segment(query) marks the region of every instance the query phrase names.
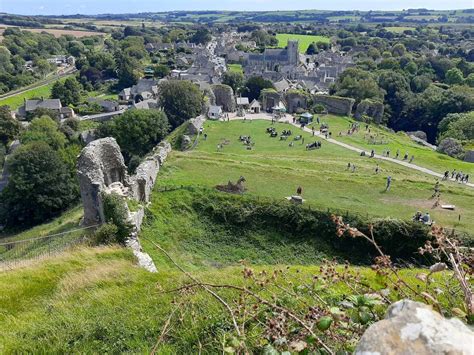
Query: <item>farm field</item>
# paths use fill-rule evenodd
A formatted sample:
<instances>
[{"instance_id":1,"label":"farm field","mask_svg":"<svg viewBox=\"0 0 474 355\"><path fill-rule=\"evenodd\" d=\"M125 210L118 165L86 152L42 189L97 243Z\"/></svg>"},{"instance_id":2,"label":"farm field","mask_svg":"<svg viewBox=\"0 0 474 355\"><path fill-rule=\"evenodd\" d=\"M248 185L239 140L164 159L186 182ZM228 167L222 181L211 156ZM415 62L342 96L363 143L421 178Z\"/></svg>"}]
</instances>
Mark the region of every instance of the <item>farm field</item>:
<instances>
[{"instance_id":1,"label":"farm field","mask_svg":"<svg viewBox=\"0 0 474 355\"><path fill-rule=\"evenodd\" d=\"M14 26L0 24L0 36L1 36L5 28L10 27L18 27L22 30L31 32L38 33L46 32L52 34L56 37L59 37L63 35L71 35L75 37L80 38L90 36L106 35L102 32L83 31L75 30L58 29L52 28L33 28Z\"/></svg>"},{"instance_id":2,"label":"farm field","mask_svg":"<svg viewBox=\"0 0 474 355\"><path fill-rule=\"evenodd\" d=\"M397 33L402 33L407 30L415 30L415 27L399 26L394 27L396 26L390 27L384 27L386 31Z\"/></svg>"},{"instance_id":3,"label":"farm field","mask_svg":"<svg viewBox=\"0 0 474 355\"><path fill-rule=\"evenodd\" d=\"M320 42L325 43L330 43L330 38L323 36L305 35L291 34L280 33L276 35L279 42L278 46L282 48L286 47L288 40L299 40L299 51L303 53L305 52L310 44L314 42L316 43Z\"/></svg>"},{"instance_id":4,"label":"farm field","mask_svg":"<svg viewBox=\"0 0 474 355\"><path fill-rule=\"evenodd\" d=\"M296 142L294 147L288 147L289 142L269 138L264 129L271 124L267 121L239 121L225 122L206 122L205 129L209 139L200 141L196 150L188 152L174 152L160 174L157 184L158 188L170 186L198 186L211 188L215 185L235 181L241 176L245 177L248 194L282 200L295 193L297 187L301 185L306 203L317 209L337 209L377 217L387 217L410 219L417 210L429 211L435 221L441 225L467 231L472 230L474 223L474 193L473 189L453 183L442 183L442 194L441 203L456 204L456 211L451 211L431 208L434 202L430 198L433 193L435 178L396 164L383 161L375 161L336 145L325 142L320 150L306 151L303 144ZM241 135L250 135L255 143L254 149L248 151L237 138ZM388 175L393 176L392 191L385 192L385 182ZM290 129L296 133L298 129L287 124L279 123L276 130ZM347 169L348 163L357 165L354 173ZM303 133L307 143L314 140L309 134ZM226 141L221 152L216 151L217 145ZM374 174L377 162L381 170L380 174ZM341 119L340 124L348 123ZM431 152L425 152L428 158Z\"/></svg>"}]
</instances>

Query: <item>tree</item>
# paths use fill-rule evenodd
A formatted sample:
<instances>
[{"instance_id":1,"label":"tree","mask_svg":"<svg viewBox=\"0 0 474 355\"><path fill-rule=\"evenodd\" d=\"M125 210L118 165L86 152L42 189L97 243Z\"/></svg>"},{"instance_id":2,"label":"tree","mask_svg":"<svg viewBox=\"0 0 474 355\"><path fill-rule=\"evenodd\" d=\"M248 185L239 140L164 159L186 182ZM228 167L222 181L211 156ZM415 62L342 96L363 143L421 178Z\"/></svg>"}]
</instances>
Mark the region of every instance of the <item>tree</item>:
<instances>
[{"instance_id":1,"label":"tree","mask_svg":"<svg viewBox=\"0 0 474 355\"><path fill-rule=\"evenodd\" d=\"M204 100L203 95L200 91L197 86L188 81L168 81L160 84L160 96L159 101L165 112L172 127L175 128L187 120L197 117L201 114Z\"/></svg>"},{"instance_id":2,"label":"tree","mask_svg":"<svg viewBox=\"0 0 474 355\"><path fill-rule=\"evenodd\" d=\"M405 56L406 50L405 45L401 43L397 43L397 44L393 46L392 51L392 55L396 57L402 57L404 54Z\"/></svg>"},{"instance_id":3,"label":"tree","mask_svg":"<svg viewBox=\"0 0 474 355\"><path fill-rule=\"evenodd\" d=\"M451 85L462 84L464 80L463 75L460 69L456 68L451 68L453 69L449 69L446 73L446 83Z\"/></svg>"},{"instance_id":4,"label":"tree","mask_svg":"<svg viewBox=\"0 0 474 355\"><path fill-rule=\"evenodd\" d=\"M206 44L211 41L212 38L210 33L208 29L204 28L200 28L193 34L190 40L192 43L199 44Z\"/></svg>"},{"instance_id":5,"label":"tree","mask_svg":"<svg viewBox=\"0 0 474 355\"><path fill-rule=\"evenodd\" d=\"M265 89L269 89L274 88L273 83L269 80L263 78L259 76L253 76L255 77L250 77L246 82L242 91L244 95L248 97L250 101L254 100L255 99L259 99L262 90Z\"/></svg>"},{"instance_id":6,"label":"tree","mask_svg":"<svg viewBox=\"0 0 474 355\"><path fill-rule=\"evenodd\" d=\"M9 161L9 168L10 176L8 184L0 194L0 219L10 226L24 226L37 224L57 215L71 204L79 196L76 182L70 175L68 169L54 150L44 142L37 142L20 146Z\"/></svg>"},{"instance_id":7,"label":"tree","mask_svg":"<svg viewBox=\"0 0 474 355\"><path fill-rule=\"evenodd\" d=\"M313 55L317 53L317 48L315 44L313 43L315 42L311 43L310 43L306 51L306 54L309 55Z\"/></svg>"},{"instance_id":8,"label":"tree","mask_svg":"<svg viewBox=\"0 0 474 355\"><path fill-rule=\"evenodd\" d=\"M472 112L462 113L449 114L444 118L442 119L438 126L439 132L439 136L438 140L440 141L446 138L452 138L456 139L460 141L474 141L474 111L470 111Z\"/></svg>"},{"instance_id":9,"label":"tree","mask_svg":"<svg viewBox=\"0 0 474 355\"><path fill-rule=\"evenodd\" d=\"M8 106L0 106L0 143L6 146L8 142L14 139L19 135L21 127L19 122L14 118L12 116L10 110Z\"/></svg>"},{"instance_id":10,"label":"tree","mask_svg":"<svg viewBox=\"0 0 474 355\"><path fill-rule=\"evenodd\" d=\"M34 142L43 142L49 145L53 150L58 150L64 147L66 143L66 138L63 133L59 131L59 126L54 120L47 116L42 116L42 117L33 119L27 130L22 133L20 140L22 144L26 144Z\"/></svg>"},{"instance_id":11,"label":"tree","mask_svg":"<svg viewBox=\"0 0 474 355\"><path fill-rule=\"evenodd\" d=\"M143 156L152 150L169 132L169 125L168 120L164 112L160 110L146 110L134 109L128 111L114 119L102 125L98 130L98 135L102 137L112 136L116 139L127 161L134 155Z\"/></svg>"},{"instance_id":12,"label":"tree","mask_svg":"<svg viewBox=\"0 0 474 355\"><path fill-rule=\"evenodd\" d=\"M382 99L385 93L380 88L373 74L370 73L359 68L353 67L345 70L338 78L333 89L335 95L354 98L357 104L364 99Z\"/></svg>"},{"instance_id":13,"label":"tree","mask_svg":"<svg viewBox=\"0 0 474 355\"><path fill-rule=\"evenodd\" d=\"M470 73L472 74L469 74L465 80L465 83L471 87L474 87L474 73Z\"/></svg>"},{"instance_id":14,"label":"tree","mask_svg":"<svg viewBox=\"0 0 474 355\"><path fill-rule=\"evenodd\" d=\"M154 67L154 76L158 78L163 78L169 75L170 73L170 69L167 65L159 64Z\"/></svg>"},{"instance_id":15,"label":"tree","mask_svg":"<svg viewBox=\"0 0 474 355\"><path fill-rule=\"evenodd\" d=\"M119 88L124 88L129 87L137 83L138 80L141 76L141 72L137 68L141 67L140 66L137 60L124 54L123 52L117 51L114 56L116 65L116 72L119 80L118 85Z\"/></svg>"},{"instance_id":16,"label":"tree","mask_svg":"<svg viewBox=\"0 0 474 355\"><path fill-rule=\"evenodd\" d=\"M82 86L76 79L75 77L71 77L66 79L63 84L60 80L54 83L52 90L52 97L59 99L63 105L76 105L80 103L81 97Z\"/></svg>"},{"instance_id":17,"label":"tree","mask_svg":"<svg viewBox=\"0 0 474 355\"><path fill-rule=\"evenodd\" d=\"M244 77L242 73L240 72L239 72L228 71L224 73L222 80L222 84L229 85L227 86L233 87L232 88L235 94L236 93L240 90L242 86L244 81Z\"/></svg>"}]
</instances>

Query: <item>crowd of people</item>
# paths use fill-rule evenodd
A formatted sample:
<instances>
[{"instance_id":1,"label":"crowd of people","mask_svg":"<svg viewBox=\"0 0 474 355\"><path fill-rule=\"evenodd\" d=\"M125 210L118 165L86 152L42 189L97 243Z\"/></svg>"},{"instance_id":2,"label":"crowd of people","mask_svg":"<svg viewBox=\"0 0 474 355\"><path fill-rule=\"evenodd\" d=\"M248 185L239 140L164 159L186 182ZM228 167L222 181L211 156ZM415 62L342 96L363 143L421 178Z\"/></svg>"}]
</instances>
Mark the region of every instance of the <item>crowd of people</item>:
<instances>
[{"instance_id":1,"label":"crowd of people","mask_svg":"<svg viewBox=\"0 0 474 355\"><path fill-rule=\"evenodd\" d=\"M469 174L465 174L462 172L457 172L455 168L450 174L450 171L448 170L447 169L444 173L443 180L448 180L451 174L451 179L457 181L455 182L464 183L468 183L469 181Z\"/></svg>"}]
</instances>

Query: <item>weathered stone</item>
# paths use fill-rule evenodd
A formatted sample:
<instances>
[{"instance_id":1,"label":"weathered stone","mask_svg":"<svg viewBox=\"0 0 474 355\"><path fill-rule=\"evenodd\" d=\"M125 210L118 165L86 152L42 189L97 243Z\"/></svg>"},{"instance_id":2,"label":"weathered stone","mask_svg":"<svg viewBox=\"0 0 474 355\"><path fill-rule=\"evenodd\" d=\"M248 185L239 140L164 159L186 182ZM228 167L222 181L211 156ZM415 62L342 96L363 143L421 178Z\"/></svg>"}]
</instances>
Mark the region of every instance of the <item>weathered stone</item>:
<instances>
[{"instance_id":1,"label":"weathered stone","mask_svg":"<svg viewBox=\"0 0 474 355\"><path fill-rule=\"evenodd\" d=\"M348 116L351 114L353 105L355 101L355 99L336 96L318 94L313 96L313 102L315 105L322 104L326 109L329 113L344 115Z\"/></svg>"},{"instance_id":2,"label":"weathered stone","mask_svg":"<svg viewBox=\"0 0 474 355\"><path fill-rule=\"evenodd\" d=\"M274 90L272 89L263 89L261 93L261 101L262 109L267 112L271 112L272 108L278 105L282 100L282 95Z\"/></svg>"},{"instance_id":3,"label":"weathered stone","mask_svg":"<svg viewBox=\"0 0 474 355\"><path fill-rule=\"evenodd\" d=\"M212 85L212 89L215 96L215 106L221 106L225 112L235 112L236 108L236 102L233 90L230 86L222 84L215 84L217 85Z\"/></svg>"},{"instance_id":4,"label":"weathered stone","mask_svg":"<svg viewBox=\"0 0 474 355\"><path fill-rule=\"evenodd\" d=\"M203 116L199 116L195 118L189 120L188 132L190 135L194 135L198 134L205 121L205 117Z\"/></svg>"},{"instance_id":5,"label":"weathered stone","mask_svg":"<svg viewBox=\"0 0 474 355\"><path fill-rule=\"evenodd\" d=\"M184 135L182 136L181 145L181 149L184 150L189 149L192 143L191 139L188 135Z\"/></svg>"},{"instance_id":6,"label":"weathered stone","mask_svg":"<svg viewBox=\"0 0 474 355\"><path fill-rule=\"evenodd\" d=\"M427 141L427 134L423 131L417 130L419 131L407 132L406 131L407 135L411 136L412 135L422 140Z\"/></svg>"},{"instance_id":7,"label":"weathered stone","mask_svg":"<svg viewBox=\"0 0 474 355\"><path fill-rule=\"evenodd\" d=\"M125 188L129 186L127 171L120 148L114 138L102 138L89 143L82 151L78 159L77 166L77 171L80 187L84 211L84 225L91 225L104 222L101 193L114 183L121 183Z\"/></svg>"},{"instance_id":8,"label":"weathered stone","mask_svg":"<svg viewBox=\"0 0 474 355\"><path fill-rule=\"evenodd\" d=\"M474 150L470 150L466 152L464 157L464 161L474 163Z\"/></svg>"},{"instance_id":9,"label":"weathered stone","mask_svg":"<svg viewBox=\"0 0 474 355\"><path fill-rule=\"evenodd\" d=\"M459 158L464 158L464 150L460 142L455 139L451 138L444 138L439 144L437 148L437 151L448 155L452 157Z\"/></svg>"},{"instance_id":10,"label":"weathered stone","mask_svg":"<svg viewBox=\"0 0 474 355\"><path fill-rule=\"evenodd\" d=\"M293 113L297 112L298 109L307 110L308 96L306 93L293 90L291 90L286 93L285 97L286 105L288 113Z\"/></svg>"},{"instance_id":11,"label":"weathered stone","mask_svg":"<svg viewBox=\"0 0 474 355\"><path fill-rule=\"evenodd\" d=\"M373 119L375 123L380 123L382 120L384 111L384 107L383 103L367 99L361 101L357 106L354 116L357 120L361 120L363 116L367 116Z\"/></svg>"},{"instance_id":12,"label":"weathered stone","mask_svg":"<svg viewBox=\"0 0 474 355\"><path fill-rule=\"evenodd\" d=\"M408 300L402 300L395 303L388 309L385 319L375 323L366 330L357 347L355 353L359 355L394 354L415 354L419 355L438 354L472 354L474 347L474 332L456 318L446 319L426 305L421 303Z\"/></svg>"},{"instance_id":13,"label":"weathered stone","mask_svg":"<svg viewBox=\"0 0 474 355\"><path fill-rule=\"evenodd\" d=\"M151 154L137 167L135 175L130 178L130 185L131 197L140 202L149 202L151 193L158 173L161 165L163 164L171 150L171 145L167 142L162 142L157 146L156 146Z\"/></svg>"}]
</instances>

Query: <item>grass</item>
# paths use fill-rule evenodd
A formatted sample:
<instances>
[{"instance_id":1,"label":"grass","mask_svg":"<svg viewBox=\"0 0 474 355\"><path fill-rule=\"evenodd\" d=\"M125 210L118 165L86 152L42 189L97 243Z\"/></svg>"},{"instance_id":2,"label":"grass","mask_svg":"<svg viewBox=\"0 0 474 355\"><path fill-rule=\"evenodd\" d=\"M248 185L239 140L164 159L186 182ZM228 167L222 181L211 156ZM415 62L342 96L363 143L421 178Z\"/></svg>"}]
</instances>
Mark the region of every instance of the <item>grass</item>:
<instances>
[{"instance_id":1,"label":"grass","mask_svg":"<svg viewBox=\"0 0 474 355\"><path fill-rule=\"evenodd\" d=\"M466 231L472 230L474 214L472 207L474 201L474 193L471 189L452 183L442 183L442 203L456 204L456 211L437 209L431 209L433 202L430 198L433 192L434 178L408 168L384 161L379 162L381 173L377 175L373 172L377 162L341 147L324 142L321 150L306 151L303 145L298 142L290 149L287 142L269 138L264 129L270 125L268 121L255 121L206 122L205 127L208 137L207 141L200 140L196 150L187 152L173 152L161 172L157 183L157 187L186 185L210 187L236 180L243 175L246 179L247 194L282 199L295 193L297 187L301 185L306 203L318 209L339 209L373 216L409 219L418 210L429 211L435 221L442 225ZM250 135L256 143L254 149L249 152L238 140L239 135ZM387 174L393 177L392 191L384 192ZM291 128L296 134L297 128L284 124L277 124L277 131ZM216 146L224 140L229 140L221 152L216 152ZM354 174L347 169L348 161L357 166ZM306 142L312 141L310 135L305 133ZM426 158L437 153L426 151Z\"/></svg>"},{"instance_id":2,"label":"grass","mask_svg":"<svg viewBox=\"0 0 474 355\"><path fill-rule=\"evenodd\" d=\"M206 122L204 130L209 135L193 151L183 152L174 151L160 171L140 237L144 248L152 257L159 271L155 275L137 267L131 250L114 246L81 248L7 272L0 273L0 353L149 353L170 319L167 335L156 349L158 354L221 353L232 329L227 313L218 302L201 290L188 291L177 294L164 292L190 282L150 241L158 243L183 267L204 282L223 283L248 286L250 281L243 279L239 260L243 259L258 273L264 270L268 275L282 269L286 280L278 279L277 284L285 287L298 285L320 273L319 264L322 258L337 255L331 246L317 235L306 235L269 225L244 224L239 226L213 219L193 204L200 199L195 192L245 176L248 198L266 198L281 199L295 192L296 186L302 185L306 207L325 209L330 208L346 209L352 213L408 218L421 205L429 209L433 178L393 163L380 162L382 175L372 173L376 162L324 141L321 150L306 151L298 141L291 149L286 141L269 138L265 131L269 121ZM457 228L472 231L474 193L470 190L453 184L442 184L443 198L457 205L464 215ZM20 239L76 228L83 211L78 206L56 220L15 236ZM318 286L318 296L331 306L336 305L353 292L346 286L334 283L329 287ZM262 325L249 321L246 338L250 353L260 353L265 342ZM350 270L361 272L362 282L378 289L386 288L385 281L369 268L352 266ZM429 210L437 221L450 225L459 212ZM400 272L414 289L422 283L415 278L420 269L405 269ZM256 143L253 150L247 150L238 140L239 135L250 135ZM327 117L332 129L349 125L346 119ZM393 189L388 193L382 192L387 174L394 176ZM218 290L222 298L237 300L238 294L228 290ZM309 292L303 296L308 303L317 306L319 301ZM296 135L298 129L286 124L275 124L278 131L291 128ZM353 174L345 169L349 160L359 167ZM182 185L189 187L162 192L165 187ZM220 152L216 151L217 144L228 140ZM208 196L211 202L221 193L214 192ZM293 303L292 297L280 300L285 303ZM399 298L397 292L391 290L390 297ZM304 133L306 143L314 139ZM269 292L279 292L275 286L271 286Z\"/></svg>"},{"instance_id":3,"label":"grass","mask_svg":"<svg viewBox=\"0 0 474 355\"><path fill-rule=\"evenodd\" d=\"M330 44L330 38L324 36L308 35L291 34L285 33L280 33L275 36L279 40L278 47L282 48L286 47L288 40L299 40L299 50L301 53L305 53L308 47L312 43L320 43L318 42L326 43Z\"/></svg>"},{"instance_id":4,"label":"grass","mask_svg":"<svg viewBox=\"0 0 474 355\"><path fill-rule=\"evenodd\" d=\"M398 149L400 152L400 159L403 159L404 154L415 155L414 163L420 166L428 168L442 174L446 170L452 171L454 169L465 173L474 174L474 164L466 162L435 152L431 149L420 145L411 140L406 134L402 133L394 134L388 131L382 126L370 125L371 135L376 136L376 141L386 143L377 145L369 144L369 134L365 130L365 124L361 122L361 127L360 131L350 136L346 134L350 123L355 122L354 120L343 117L330 115L321 117L322 121L326 121L329 125L335 139L368 151L374 149L377 154L382 154L383 150L390 150L390 156L394 157ZM339 132L343 132L340 138Z\"/></svg>"},{"instance_id":5,"label":"grass","mask_svg":"<svg viewBox=\"0 0 474 355\"><path fill-rule=\"evenodd\" d=\"M243 73L243 69L241 64L228 64L228 70L231 72L235 72L244 74Z\"/></svg>"},{"instance_id":6,"label":"grass","mask_svg":"<svg viewBox=\"0 0 474 355\"><path fill-rule=\"evenodd\" d=\"M185 276L165 263L158 262L158 273L152 274L136 267L130 250L114 247L81 249L13 271L0 274L0 321L2 328L0 335L0 353L59 353L70 352L93 353L149 353L162 331L168 317L175 306L172 302L187 300L171 323L168 334L156 353L177 354L197 353L200 343L205 353L220 353L227 333L231 327L226 313L217 302L202 291L185 294L175 298L173 294L161 293L188 282ZM192 272L194 275L207 282L227 282L238 285L245 285L246 281L241 277L241 267L210 268ZM316 265L286 268L285 273L290 280L310 279L320 271ZM351 292L342 286L319 290L319 296L332 304ZM262 346L263 331L258 326L249 328L248 342L254 346ZM367 268L358 268L365 280L376 287L379 281L374 272ZM410 282L416 283L414 276L417 270L405 271ZM269 273L282 267L255 267L256 272L264 269ZM223 297L237 296L230 291L219 291ZM314 304L314 298L307 299Z\"/></svg>"},{"instance_id":7,"label":"grass","mask_svg":"<svg viewBox=\"0 0 474 355\"><path fill-rule=\"evenodd\" d=\"M0 99L0 107L5 105L9 106L11 110L15 110L19 108L19 107L23 105L25 99L32 99L44 97L45 99L51 97L51 91L53 86L56 81L54 81L42 86L38 87L19 94L5 99ZM70 76L66 76L59 79L59 80L63 81Z\"/></svg>"}]
</instances>

